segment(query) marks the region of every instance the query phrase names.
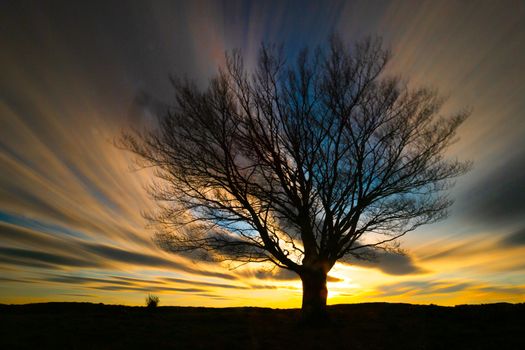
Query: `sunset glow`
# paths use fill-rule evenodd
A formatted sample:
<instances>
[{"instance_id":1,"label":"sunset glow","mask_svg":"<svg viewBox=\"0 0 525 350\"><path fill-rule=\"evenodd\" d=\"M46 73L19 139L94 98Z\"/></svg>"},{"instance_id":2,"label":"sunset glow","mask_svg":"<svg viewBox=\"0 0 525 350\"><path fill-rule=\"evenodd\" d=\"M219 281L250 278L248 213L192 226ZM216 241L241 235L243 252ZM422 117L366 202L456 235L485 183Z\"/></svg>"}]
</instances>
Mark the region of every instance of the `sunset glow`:
<instances>
[{"instance_id":1,"label":"sunset glow","mask_svg":"<svg viewBox=\"0 0 525 350\"><path fill-rule=\"evenodd\" d=\"M153 180L152 169L135 170L133 155L116 147L114 141L126 128L139 127L151 120L153 112L140 102L148 96L169 103L171 96L169 75L186 76L203 85L224 61L224 51L240 47L253 64L260 42L288 43L286 54L292 58L303 45L318 46L334 31L350 42L369 34L382 36L394 55L387 72L411 78L409 84L433 86L449 97L443 112L472 108L472 115L459 129L459 139L447 155L474 161L473 171L460 178L450 194L456 200L446 221L417 229L400 240L406 255L382 254L378 260L336 264L329 274L328 304L386 301L423 304L455 305L468 303L525 302L525 3L521 1L490 1L310 2L301 5L290 2L203 2L135 4L121 2L49 5L35 1L31 6L13 1L0 4L1 41L0 164L0 303L23 303L53 301L82 301L111 304L142 305L149 292L159 296L161 305L204 306L262 306L293 309L301 306L301 281L292 274L272 266L208 263L170 254L156 247L143 213L156 208L144 189Z\"/></svg>"}]
</instances>

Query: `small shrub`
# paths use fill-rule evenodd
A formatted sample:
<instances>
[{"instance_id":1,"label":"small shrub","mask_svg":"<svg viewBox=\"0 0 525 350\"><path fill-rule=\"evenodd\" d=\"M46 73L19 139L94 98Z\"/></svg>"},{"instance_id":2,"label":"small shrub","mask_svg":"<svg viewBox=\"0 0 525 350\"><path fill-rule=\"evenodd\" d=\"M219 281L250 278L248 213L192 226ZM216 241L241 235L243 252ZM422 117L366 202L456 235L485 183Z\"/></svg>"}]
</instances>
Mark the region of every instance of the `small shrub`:
<instances>
[{"instance_id":1,"label":"small shrub","mask_svg":"<svg viewBox=\"0 0 525 350\"><path fill-rule=\"evenodd\" d=\"M160 300L158 296L149 294L146 298L146 306L149 308L154 308L158 306Z\"/></svg>"}]
</instances>

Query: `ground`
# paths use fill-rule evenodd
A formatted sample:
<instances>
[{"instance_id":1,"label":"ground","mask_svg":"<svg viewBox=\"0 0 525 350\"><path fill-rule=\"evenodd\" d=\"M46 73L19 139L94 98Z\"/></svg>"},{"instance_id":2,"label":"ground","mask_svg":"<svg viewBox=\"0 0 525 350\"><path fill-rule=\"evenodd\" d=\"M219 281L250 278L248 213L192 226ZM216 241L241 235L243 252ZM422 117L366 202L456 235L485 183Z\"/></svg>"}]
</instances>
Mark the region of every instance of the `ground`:
<instances>
[{"instance_id":1,"label":"ground","mask_svg":"<svg viewBox=\"0 0 525 350\"><path fill-rule=\"evenodd\" d=\"M300 310L294 309L242 308L205 308L171 307L146 308L84 303L47 303L21 305L0 305L0 349L36 348L34 349L118 349L143 348L150 350L167 348L182 349L377 349L525 349L525 304L507 304L467 305L451 307L421 305L376 303L329 306L330 324L320 328L299 323Z\"/></svg>"}]
</instances>

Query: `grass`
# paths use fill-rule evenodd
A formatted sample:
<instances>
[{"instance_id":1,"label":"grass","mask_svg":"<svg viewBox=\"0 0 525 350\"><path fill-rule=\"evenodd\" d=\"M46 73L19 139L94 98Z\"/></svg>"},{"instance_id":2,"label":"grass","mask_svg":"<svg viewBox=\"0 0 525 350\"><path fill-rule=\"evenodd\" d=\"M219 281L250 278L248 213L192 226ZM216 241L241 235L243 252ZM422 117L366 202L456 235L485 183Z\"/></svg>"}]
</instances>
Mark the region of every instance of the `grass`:
<instances>
[{"instance_id":1,"label":"grass","mask_svg":"<svg viewBox=\"0 0 525 350\"><path fill-rule=\"evenodd\" d=\"M296 309L240 308L216 308L158 307L152 312L145 307L136 307L83 303L47 303L20 305L0 305L0 349L36 348L41 349L124 349L137 348L162 349L166 348L183 349L417 349L525 349L525 304L504 304L470 305L451 307L378 303L339 305L329 307L329 314L332 321L329 326L318 328L302 326L299 322L300 311Z\"/></svg>"}]
</instances>

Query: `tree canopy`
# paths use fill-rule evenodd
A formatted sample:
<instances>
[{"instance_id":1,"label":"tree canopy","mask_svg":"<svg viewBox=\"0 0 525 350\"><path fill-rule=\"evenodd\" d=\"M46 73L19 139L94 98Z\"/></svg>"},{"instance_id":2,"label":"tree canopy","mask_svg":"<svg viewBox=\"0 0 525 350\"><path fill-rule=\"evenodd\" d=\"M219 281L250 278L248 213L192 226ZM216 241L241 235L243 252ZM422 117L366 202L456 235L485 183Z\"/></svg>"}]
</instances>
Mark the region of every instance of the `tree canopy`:
<instances>
[{"instance_id":1,"label":"tree canopy","mask_svg":"<svg viewBox=\"0 0 525 350\"><path fill-rule=\"evenodd\" d=\"M159 204L159 211L150 217L156 224L156 240L161 247L172 252L199 252L206 258L243 262L269 262L297 273L304 283L303 309L322 310L326 302L326 276L336 261L368 254L375 249L388 249L396 239L424 224L432 223L444 217L451 202L446 193L453 178L467 171L468 164L446 157L445 150L454 141L457 129L467 116L467 110L448 116L439 114L444 101L434 89L409 87L400 77L386 75L384 71L391 55L377 39L366 39L350 47L334 36L325 46L312 51L302 50L294 61L287 58L282 48L262 45L256 68L248 72L240 50L227 54L226 63L205 90L188 80L172 79L176 101L159 117L157 126L147 131L126 134L122 139L126 147L140 156L142 164L155 167L162 184L151 187L152 194Z\"/></svg>"}]
</instances>

